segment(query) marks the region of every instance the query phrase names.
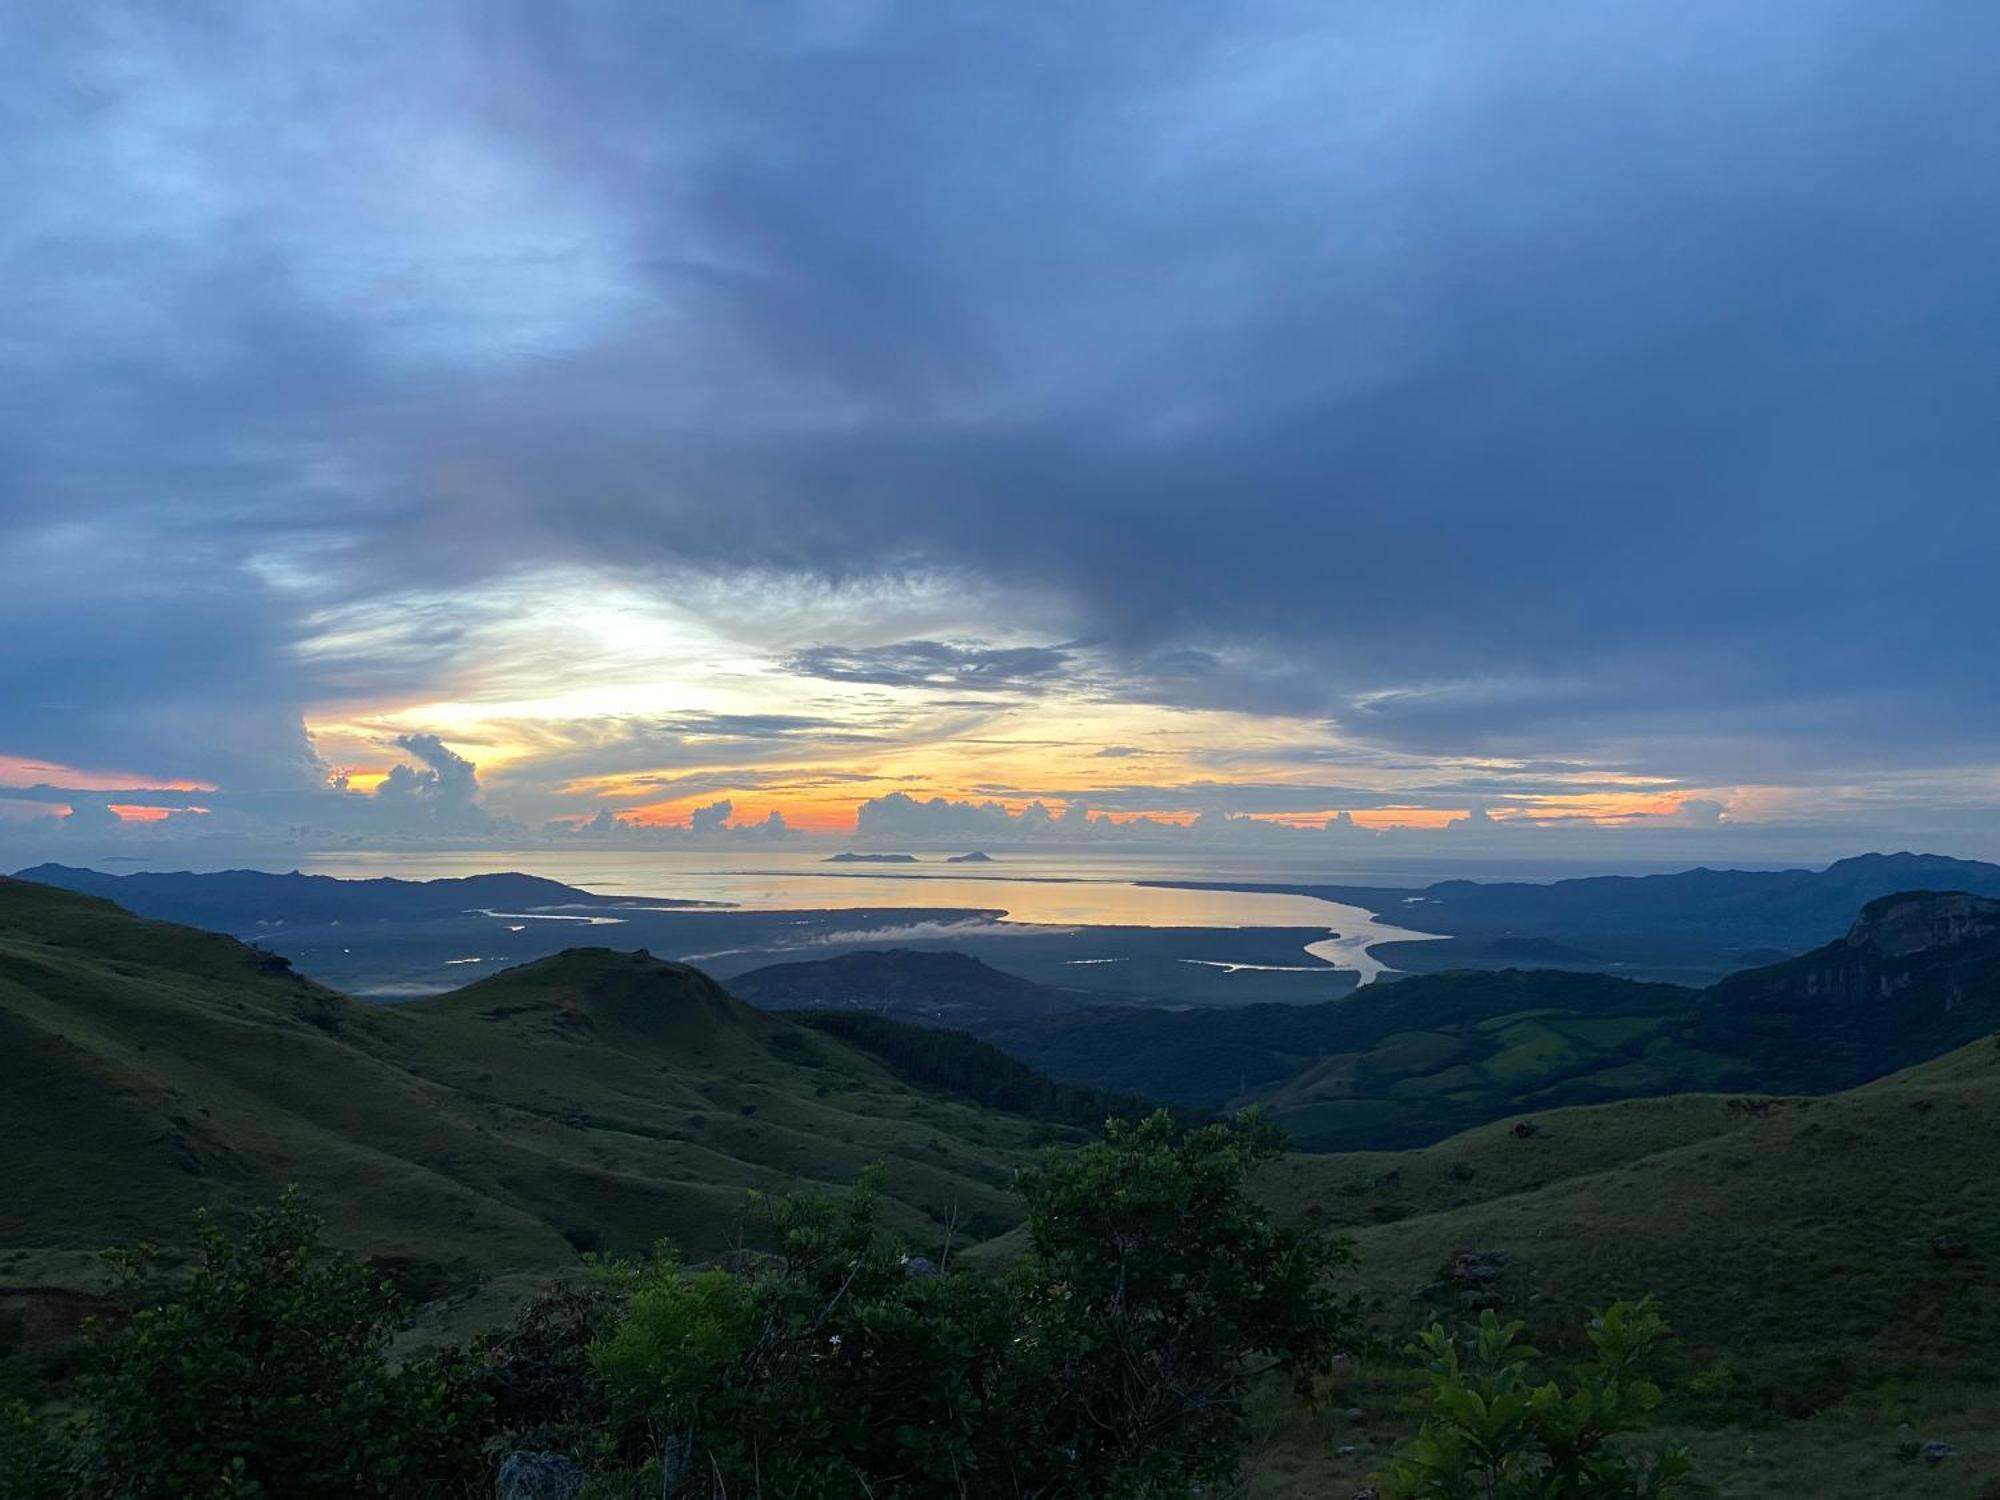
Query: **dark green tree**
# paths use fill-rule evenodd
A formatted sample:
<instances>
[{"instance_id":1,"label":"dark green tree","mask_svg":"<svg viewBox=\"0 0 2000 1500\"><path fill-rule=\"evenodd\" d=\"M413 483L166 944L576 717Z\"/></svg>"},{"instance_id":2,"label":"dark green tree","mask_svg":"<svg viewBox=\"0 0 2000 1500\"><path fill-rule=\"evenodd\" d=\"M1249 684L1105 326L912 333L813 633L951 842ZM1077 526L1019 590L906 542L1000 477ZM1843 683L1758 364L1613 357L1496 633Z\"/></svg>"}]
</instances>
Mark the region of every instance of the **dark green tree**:
<instances>
[{"instance_id":1,"label":"dark green tree","mask_svg":"<svg viewBox=\"0 0 2000 1500\"><path fill-rule=\"evenodd\" d=\"M1322 1234L1279 1227L1245 1189L1253 1170L1283 1153L1282 1133L1249 1115L1181 1132L1163 1112L1138 1123L1113 1122L1103 1142L1049 1155L1021 1180L1031 1252L1024 1266L1026 1357L1034 1362L1044 1452L1094 1479L1085 1493L1161 1495L1220 1483L1235 1473L1245 1434L1243 1399L1251 1381L1275 1367L1291 1377L1302 1393L1351 1333L1351 1309L1331 1291L1330 1274L1349 1258L1346 1244Z\"/></svg>"}]
</instances>

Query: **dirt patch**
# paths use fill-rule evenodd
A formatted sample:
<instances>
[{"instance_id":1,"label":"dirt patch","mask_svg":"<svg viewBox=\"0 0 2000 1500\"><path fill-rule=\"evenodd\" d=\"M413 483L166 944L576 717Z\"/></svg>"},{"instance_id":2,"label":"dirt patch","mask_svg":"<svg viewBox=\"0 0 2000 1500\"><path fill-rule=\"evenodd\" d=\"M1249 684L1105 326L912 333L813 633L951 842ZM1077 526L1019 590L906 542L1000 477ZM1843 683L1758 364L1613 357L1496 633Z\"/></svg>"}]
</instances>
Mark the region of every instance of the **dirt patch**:
<instances>
[{"instance_id":1,"label":"dirt patch","mask_svg":"<svg viewBox=\"0 0 2000 1500\"><path fill-rule=\"evenodd\" d=\"M15 1333L21 1347L33 1349L67 1342L79 1335L85 1322L92 1317L116 1315L120 1309L113 1299L95 1294L59 1288L0 1288L0 1327Z\"/></svg>"}]
</instances>

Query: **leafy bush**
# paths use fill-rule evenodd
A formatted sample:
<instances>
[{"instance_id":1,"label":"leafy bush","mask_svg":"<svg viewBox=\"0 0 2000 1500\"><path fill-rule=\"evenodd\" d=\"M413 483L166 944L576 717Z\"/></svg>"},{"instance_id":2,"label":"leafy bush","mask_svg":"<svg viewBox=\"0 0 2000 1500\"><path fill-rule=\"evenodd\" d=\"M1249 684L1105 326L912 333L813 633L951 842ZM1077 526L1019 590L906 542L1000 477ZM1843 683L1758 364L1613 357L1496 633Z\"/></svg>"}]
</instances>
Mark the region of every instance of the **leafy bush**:
<instances>
[{"instance_id":1,"label":"leafy bush","mask_svg":"<svg viewBox=\"0 0 2000 1500\"><path fill-rule=\"evenodd\" d=\"M592 1343L611 1325L621 1303L608 1288L564 1283L550 1288L519 1309L507 1327L478 1335L460 1362L462 1383L474 1393L477 1413L486 1426L489 1457L500 1448L578 1452L600 1443L610 1410L605 1388L592 1359Z\"/></svg>"},{"instance_id":2,"label":"leafy bush","mask_svg":"<svg viewBox=\"0 0 2000 1500\"><path fill-rule=\"evenodd\" d=\"M1643 1427L1663 1396L1649 1374L1669 1339L1666 1323L1648 1303L1620 1303L1597 1314L1587 1330L1595 1354L1576 1369L1567 1390L1555 1380L1536 1381L1531 1371L1539 1352L1521 1341L1522 1322L1503 1324L1488 1310L1463 1344L1436 1323L1410 1348L1429 1373L1429 1416L1385 1479L1385 1495L1413 1500L1623 1500L1689 1493L1689 1462L1684 1450L1668 1448L1654 1454L1631 1454L1616 1440Z\"/></svg>"},{"instance_id":3,"label":"leafy bush","mask_svg":"<svg viewBox=\"0 0 2000 1500\"><path fill-rule=\"evenodd\" d=\"M957 1492L952 1476L974 1471L1002 1437L1007 1418L999 1387L1013 1325L1010 1305L997 1284L956 1275L914 1278L875 1225L875 1194L866 1182L839 1202L793 1197L777 1205L783 1262L766 1274L689 1273L669 1255L659 1256L631 1280L628 1316L598 1347L598 1361L622 1414L648 1422L667 1466L685 1470L693 1492L855 1496L865 1484L906 1493Z\"/></svg>"},{"instance_id":4,"label":"leafy bush","mask_svg":"<svg viewBox=\"0 0 2000 1500\"><path fill-rule=\"evenodd\" d=\"M1228 1478L1238 1462L1244 1425L1242 1397L1259 1358L1309 1381L1348 1329L1324 1279L1345 1253L1334 1241L1275 1228L1243 1190L1249 1172L1282 1148L1277 1132L1248 1119L1182 1133L1162 1114L1137 1125L1114 1125L1103 1143L1051 1156L1023 1178L1031 1252L1006 1278L917 1274L879 1231L869 1184L840 1201L790 1198L776 1207L782 1257L762 1274L691 1273L666 1254L628 1274L629 1314L597 1347L597 1359L621 1416L650 1426L666 1482L694 1495L1176 1496Z\"/></svg>"},{"instance_id":5,"label":"leafy bush","mask_svg":"<svg viewBox=\"0 0 2000 1500\"><path fill-rule=\"evenodd\" d=\"M325 1249L320 1224L293 1191L234 1238L208 1223L200 1235L200 1260L187 1284L168 1300L140 1311L121 1329L99 1332L99 1360L79 1388L89 1414L79 1439L77 1493L91 1496L205 1500L445 1494L480 1470L475 1437L479 1415L450 1358L390 1370L383 1353L400 1319L400 1303L356 1259Z\"/></svg>"},{"instance_id":6,"label":"leafy bush","mask_svg":"<svg viewBox=\"0 0 2000 1500\"><path fill-rule=\"evenodd\" d=\"M68 1493L72 1456L67 1433L36 1415L24 1402L0 1402L0 1500L58 1500Z\"/></svg>"}]
</instances>

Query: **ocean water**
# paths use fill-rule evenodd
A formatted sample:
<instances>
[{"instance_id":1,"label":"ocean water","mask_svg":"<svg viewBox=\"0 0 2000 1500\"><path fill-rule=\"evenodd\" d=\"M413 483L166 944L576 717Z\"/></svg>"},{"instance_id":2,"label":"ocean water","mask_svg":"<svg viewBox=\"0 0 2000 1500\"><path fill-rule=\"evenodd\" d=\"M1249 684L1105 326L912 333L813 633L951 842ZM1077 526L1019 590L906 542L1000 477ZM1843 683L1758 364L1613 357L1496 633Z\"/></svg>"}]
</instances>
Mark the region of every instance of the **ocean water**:
<instances>
[{"instance_id":1,"label":"ocean water","mask_svg":"<svg viewBox=\"0 0 2000 1500\"><path fill-rule=\"evenodd\" d=\"M1162 880L1241 881L1362 880L1347 872L1292 875L1269 864L1078 855L995 856L991 864L954 865L941 854L921 855L917 864L828 864L823 853L744 854L615 850L581 852L537 850L455 852L351 851L301 858L301 871L351 878L383 876L423 880L509 869L539 875L613 898L657 897L718 902L749 910L948 908L987 911L996 921L1066 927L1117 926L1171 928L1239 927L1323 928L1329 936L1306 947L1300 968L1323 964L1356 971L1365 983L1384 969L1369 951L1375 943L1428 938L1360 907L1291 893L1249 890L1191 890L1144 884Z\"/></svg>"}]
</instances>

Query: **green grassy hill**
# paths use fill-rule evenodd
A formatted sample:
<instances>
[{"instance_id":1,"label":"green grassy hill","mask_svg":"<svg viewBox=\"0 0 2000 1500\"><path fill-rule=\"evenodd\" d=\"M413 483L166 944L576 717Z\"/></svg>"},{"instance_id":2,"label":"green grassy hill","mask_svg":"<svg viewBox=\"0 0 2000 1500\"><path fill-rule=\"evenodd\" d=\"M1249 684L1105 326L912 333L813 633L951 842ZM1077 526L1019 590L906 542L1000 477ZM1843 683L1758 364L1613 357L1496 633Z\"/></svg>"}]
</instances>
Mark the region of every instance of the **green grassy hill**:
<instances>
[{"instance_id":1,"label":"green grassy hill","mask_svg":"<svg viewBox=\"0 0 2000 1500\"><path fill-rule=\"evenodd\" d=\"M144 1237L167 1241L187 1231L191 1209L268 1201L289 1181L306 1187L342 1241L371 1254L429 1262L471 1274L572 1260L578 1246L633 1251L664 1235L699 1253L731 1242L747 1192L849 1182L870 1162L884 1162L892 1214L908 1233L929 1239L955 1210L962 1235L994 1234L1016 1219L1009 1177L1037 1143L1075 1133L913 1085L869 1053L737 1002L699 972L639 955L579 949L530 964L433 1000L393 1008L360 1004L291 974L283 962L224 937L135 918L106 902L23 882L0 880L0 1120L10 1145L0 1162L0 1286L74 1274L79 1252Z\"/></svg>"},{"instance_id":2,"label":"green grassy hill","mask_svg":"<svg viewBox=\"0 0 2000 1500\"><path fill-rule=\"evenodd\" d=\"M1364 1279L1387 1301L1401 1301L1466 1249L1504 1248L1511 1257L1504 1286L1515 1305L1568 1309L1651 1292L1668 1304L1683 1335L1698 1346L1779 1359L1834 1343L1856 1368L1987 1365L2000 1377L1993 1339L2000 1326L2000 1177L1969 1165L2000 1160L2000 1045L1990 1039L1839 1096L1783 1099L1697 1095L1561 1110L1487 1126L1418 1151L1290 1157L1273 1171L1269 1189L1285 1207L1357 1233Z\"/></svg>"},{"instance_id":3,"label":"green grassy hill","mask_svg":"<svg viewBox=\"0 0 2000 1500\"><path fill-rule=\"evenodd\" d=\"M1657 1296L1687 1345L1706 1394L1682 1398L1669 1416L1726 1495L1866 1497L1917 1484L1926 1495L1980 1497L2000 1474L2000 1184L2000 1039L1990 1038L1843 1094L1809 1099L1695 1095L1557 1110L1485 1126L1420 1150L1290 1157L1272 1169L1264 1188L1285 1211L1340 1227L1356 1240L1360 1289L1380 1332L1395 1338L1432 1318L1456 1315L1470 1286L1452 1275L1458 1257L1476 1250L1507 1254L1495 1291L1502 1315L1526 1318L1544 1347L1569 1347L1588 1308L1620 1297ZM1336 1437L1293 1413L1275 1422L1259 1493L1278 1497L1342 1491L1391 1445L1394 1421ZM1901 1456L1912 1435L1955 1442L1962 1457L1933 1473ZM1360 1450L1344 1462L1331 1456L1350 1442ZM1396 1399L1380 1389L1355 1401Z\"/></svg>"}]
</instances>

